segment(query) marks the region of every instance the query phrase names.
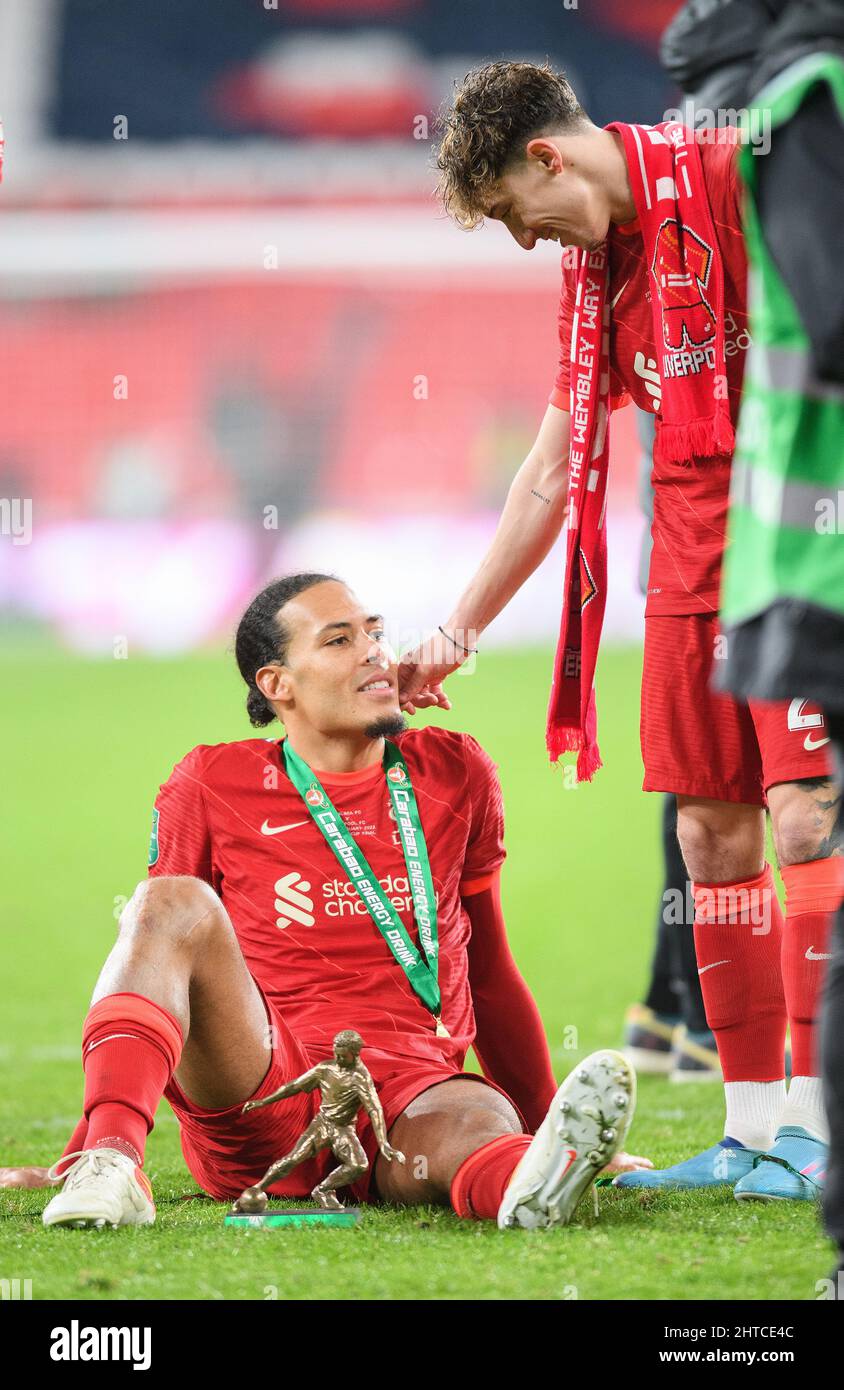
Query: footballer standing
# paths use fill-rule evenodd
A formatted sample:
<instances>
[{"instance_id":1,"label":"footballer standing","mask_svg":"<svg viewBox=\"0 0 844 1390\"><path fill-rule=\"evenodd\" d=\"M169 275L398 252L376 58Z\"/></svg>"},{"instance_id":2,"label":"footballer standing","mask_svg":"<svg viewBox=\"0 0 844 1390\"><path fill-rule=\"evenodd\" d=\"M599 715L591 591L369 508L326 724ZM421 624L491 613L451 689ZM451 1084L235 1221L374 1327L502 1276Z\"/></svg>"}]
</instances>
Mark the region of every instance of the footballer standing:
<instances>
[{"instance_id":1,"label":"footballer standing","mask_svg":"<svg viewBox=\"0 0 844 1390\"><path fill-rule=\"evenodd\" d=\"M578 752L578 775L588 780L600 764L593 679L606 591L605 517L610 413L631 400L655 416L653 545L647 594L641 712L644 789L678 796L678 838L694 890L696 951L707 1020L715 1036L725 1081L726 1117L723 1138L669 1170L623 1174L616 1185L685 1188L730 1184L737 1198L772 1199L780 1194L780 1147L785 1138L796 1177L788 1196L811 1201L822 1187L828 1133L819 1077L815 1024L838 891L836 805L823 713L799 696L769 704L716 693L710 683L714 664L723 651L717 613L731 462L747 345L746 260L733 132L688 132L680 124L594 126L563 75L526 62L495 62L468 73L447 113L438 157L444 206L464 228L497 219L526 252L543 239L559 241L564 250L556 379L535 443L516 474L491 547L450 615L431 638L403 658L399 673L403 709L448 703L441 682L464 662L487 627L548 553L568 518L563 614L548 718L548 753ZM765 850L766 808L787 895L782 914ZM792 1032L793 1078L786 1094L784 1044L787 1024Z\"/></svg>"}]
</instances>

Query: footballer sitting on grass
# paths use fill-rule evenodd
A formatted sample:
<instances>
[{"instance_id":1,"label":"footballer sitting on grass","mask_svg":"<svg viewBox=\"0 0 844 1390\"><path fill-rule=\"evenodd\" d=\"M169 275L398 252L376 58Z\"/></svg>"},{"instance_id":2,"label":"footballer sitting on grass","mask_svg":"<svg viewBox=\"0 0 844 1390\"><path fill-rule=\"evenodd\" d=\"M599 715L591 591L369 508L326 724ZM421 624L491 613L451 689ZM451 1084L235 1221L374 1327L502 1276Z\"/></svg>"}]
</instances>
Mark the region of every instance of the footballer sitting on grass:
<instances>
[{"instance_id":1,"label":"footballer sitting on grass","mask_svg":"<svg viewBox=\"0 0 844 1390\"><path fill-rule=\"evenodd\" d=\"M385 645L381 618L367 614L343 583L322 574L299 574L269 584L250 605L237 628L236 653L253 726L282 720L287 736L197 747L178 764L156 799L148 881L139 886L121 916L118 940L103 967L83 1029L84 1115L54 1168L0 1171L0 1184L64 1184L44 1209L45 1225L148 1225L156 1215L143 1152L160 1098L165 1095L179 1120L184 1161L200 1187L217 1200L235 1199L291 1147L316 1114L318 1093L304 1092L268 1109L254 1106L328 1056L338 1029L358 1030L385 1115L389 1143L380 1144L367 1117L358 1130L371 1167L351 1192L358 1201L450 1203L457 1214L526 1227L565 1224L597 1173L651 1165L622 1152L635 1104L635 1075L620 1054L604 1050L586 1059L557 1091L541 1018L508 948L499 894L499 869L504 858L501 793L494 765L472 736L435 727L407 730L399 707L396 661ZM270 1194L301 1199L322 1182L333 1160L325 1149L269 1188ZM483 1077L461 1070L471 1045L482 1063ZM387 1161L394 1148L408 1156L405 1166Z\"/></svg>"}]
</instances>

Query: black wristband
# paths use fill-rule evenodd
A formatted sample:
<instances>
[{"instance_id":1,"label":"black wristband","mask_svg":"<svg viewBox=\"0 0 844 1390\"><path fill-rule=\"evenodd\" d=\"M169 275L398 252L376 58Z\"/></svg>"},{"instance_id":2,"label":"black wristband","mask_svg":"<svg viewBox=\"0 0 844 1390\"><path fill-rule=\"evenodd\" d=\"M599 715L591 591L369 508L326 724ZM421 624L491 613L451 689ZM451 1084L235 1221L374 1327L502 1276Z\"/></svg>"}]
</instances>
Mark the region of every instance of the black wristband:
<instances>
[{"instance_id":1,"label":"black wristband","mask_svg":"<svg viewBox=\"0 0 844 1390\"><path fill-rule=\"evenodd\" d=\"M451 642L454 647L467 655L472 655L477 654L477 648L467 648L444 630L442 626L438 624L438 629L444 637Z\"/></svg>"}]
</instances>

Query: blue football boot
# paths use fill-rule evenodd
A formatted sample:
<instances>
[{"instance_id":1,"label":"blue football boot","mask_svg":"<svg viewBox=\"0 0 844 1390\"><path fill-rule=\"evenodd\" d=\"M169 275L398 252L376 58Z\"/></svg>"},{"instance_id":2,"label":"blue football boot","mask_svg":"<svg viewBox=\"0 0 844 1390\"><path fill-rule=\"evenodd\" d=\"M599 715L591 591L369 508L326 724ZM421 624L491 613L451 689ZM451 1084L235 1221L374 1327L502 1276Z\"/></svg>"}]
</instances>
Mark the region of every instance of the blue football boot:
<instances>
[{"instance_id":1,"label":"blue football boot","mask_svg":"<svg viewBox=\"0 0 844 1390\"><path fill-rule=\"evenodd\" d=\"M761 1151L743 1146L731 1138L726 1138L704 1151L678 1164L663 1170L638 1170L621 1174L614 1179L614 1186L623 1189L657 1189L675 1191L734 1185L752 1172L754 1163L765 1156Z\"/></svg>"},{"instance_id":2,"label":"blue football boot","mask_svg":"<svg viewBox=\"0 0 844 1390\"><path fill-rule=\"evenodd\" d=\"M823 1189L827 1158L827 1145L800 1126L779 1128L772 1149L756 1158L752 1170L737 1183L733 1194L737 1200L757 1200L764 1201L787 1200L809 1201L818 1199Z\"/></svg>"}]
</instances>

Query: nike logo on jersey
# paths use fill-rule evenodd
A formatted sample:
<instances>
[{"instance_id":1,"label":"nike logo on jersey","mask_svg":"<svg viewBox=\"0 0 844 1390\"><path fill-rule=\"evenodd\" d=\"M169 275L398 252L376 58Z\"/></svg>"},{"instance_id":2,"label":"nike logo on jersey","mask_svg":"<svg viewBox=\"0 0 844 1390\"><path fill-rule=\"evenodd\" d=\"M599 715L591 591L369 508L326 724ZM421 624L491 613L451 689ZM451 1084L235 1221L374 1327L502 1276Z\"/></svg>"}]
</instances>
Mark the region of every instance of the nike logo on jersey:
<instances>
[{"instance_id":1,"label":"nike logo on jersey","mask_svg":"<svg viewBox=\"0 0 844 1390\"><path fill-rule=\"evenodd\" d=\"M811 945L805 952L805 957L807 960L816 961L831 959L831 953L815 953Z\"/></svg>"},{"instance_id":2,"label":"nike logo on jersey","mask_svg":"<svg viewBox=\"0 0 844 1390\"><path fill-rule=\"evenodd\" d=\"M715 962L698 969L698 974L701 975L707 971L718 966L732 963L728 960L720 960L722 961Z\"/></svg>"},{"instance_id":3,"label":"nike logo on jersey","mask_svg":"<svg viewBox=\"0 0 844 1390\"><path fill-rule=\"evenodd\" d=\"M269 825L268 821L265 820L261 827L261 833L268 836L286 832L286 831L309 824L309 821L305 820L298 822L290 823L286 825L275 827Z\"/></svg>"},{"instance_id":4,"label":"nike logo on jersey","mask_svg":"<svg viewBox=\"0 0 844 1390\"><path fill-rule=\"evenodd\" d=\"M614 309L624 290L629 283L629 279L624 283L615 296L611 301L610 308Z\"/></svg>"},{"instance_id":5,"label":"nike logo on jersey","mask_svg":"<svg viewBox=\"0 0 844 1390\"><path fill-rule=\"evenodd\" d=\"M829 736L818 739L813 739L811 735L807 734L804 741L804 747L808 752L822 747L827 744L830 740Z\"/></svg>"}]
</instances>

